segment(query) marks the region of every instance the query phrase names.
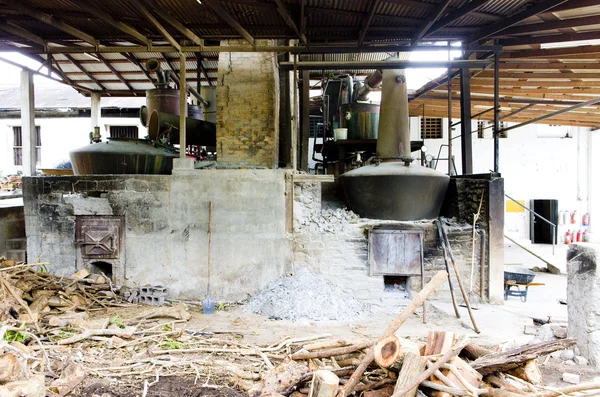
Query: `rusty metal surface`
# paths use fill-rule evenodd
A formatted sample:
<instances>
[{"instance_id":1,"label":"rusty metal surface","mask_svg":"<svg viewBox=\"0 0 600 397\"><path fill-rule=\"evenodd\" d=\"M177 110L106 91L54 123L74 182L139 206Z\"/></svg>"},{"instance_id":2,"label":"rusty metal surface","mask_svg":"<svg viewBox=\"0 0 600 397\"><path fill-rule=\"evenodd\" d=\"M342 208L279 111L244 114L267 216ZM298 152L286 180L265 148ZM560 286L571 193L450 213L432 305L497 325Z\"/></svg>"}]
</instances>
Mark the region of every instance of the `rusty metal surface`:
<instances>
[{"instance_id":1,"label":"rusty metal surface","mask_svg":"<svg viewBox=\"0 0 600 397\"><path fill-rule=\"evenodd\" d=\"M398 275L402 276L421 275L421 255L423 247L422 238L422 231L412 230L405 230L381 228L375 228L369 231L369 257L368 261L371 276L378 275Z\"/></svg>"},{"instance_id":2,"label":"rusty metal surface","mask_svg":"<svg viewBox=\"0 0 600 397\"><path fill-rule=\"evenodd\" d=\"M178 154L161 147L156 147L146 140L122 138L111 138L106 142L91 144L74 150L69 153L75 175L98 174L171 174L173 159L178 157Z\"/></svg>"},{"instance_id":3,"label":"rusty metal surface","mask_svg":"<svg viewBox=\"0 0 600 397\"><path fill-rule=\"evenodd\" d=\"M379 105L366 103L352 103L350 104L342 105L340 108L341 117L340 118L342 128L348 128L348 139L377 139L377 135L379 123ZM351 119L345 118L348 113Z\"/></svg>"},{"instance_id":4,"label":"rusty metal surface","mask_svg":"<svg viewBox=\"0 0 600 397\"><path fill-rule=\"evenodd\" d=\"M76 221L76 244L81 248L81 255L83 259L118 259L122 248L124 233L124 218L115 216L77 216Z\"/></svg>"}]
</instances>

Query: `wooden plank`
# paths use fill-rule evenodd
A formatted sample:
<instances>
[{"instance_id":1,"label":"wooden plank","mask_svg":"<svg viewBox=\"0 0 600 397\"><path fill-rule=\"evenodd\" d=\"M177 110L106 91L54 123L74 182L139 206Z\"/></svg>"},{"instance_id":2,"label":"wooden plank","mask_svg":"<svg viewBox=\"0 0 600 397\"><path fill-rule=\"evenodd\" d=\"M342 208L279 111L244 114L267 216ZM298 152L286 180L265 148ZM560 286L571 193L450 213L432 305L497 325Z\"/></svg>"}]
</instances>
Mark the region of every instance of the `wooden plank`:
<instances>
[{"instance_id":1,"label":"wooden plank","mask_svg":"<svg viewBox=\"0 0 600 397\"><path fill-rule=\"evenodd\" d=\"M525 72L518 73L510 72L500 72L498 76L502 79L530 79L549 80L584 79L600 79L600 72L596 73L592 72L580 73L560 73L556 72L552 73L536 72L529 73ZM479 78L492 78L494 73L485 71L477 76Z\"/></svg>"},{"instance_id":2,"label":"wooden plank","mask_svg":"<svg viewBox=\"0 0 600 397\"><path fill-rule=\"evenodd\" d=\"M514 26L504 31L503 34L508 35L527 34L545 32L552 30L575 28L592 25L598 25L598 16L590 16L588 17L577 17L560 20L550 21L546 21L524 25Z\"/></svg>"},{"instance_id":3,"label":"wooden plank","mask_svg":"<svg viewBox=\"0 0 600 397\"><path fill-rule=\"evenodd\" d=\"M507 52L507 50L501 54L501 58L548 58L581 55L581 59L592 56L596 59L600 54L600 46L594 45L583 46L562 48L531 50L523 50Z\"/></svg>"}]
</instances>

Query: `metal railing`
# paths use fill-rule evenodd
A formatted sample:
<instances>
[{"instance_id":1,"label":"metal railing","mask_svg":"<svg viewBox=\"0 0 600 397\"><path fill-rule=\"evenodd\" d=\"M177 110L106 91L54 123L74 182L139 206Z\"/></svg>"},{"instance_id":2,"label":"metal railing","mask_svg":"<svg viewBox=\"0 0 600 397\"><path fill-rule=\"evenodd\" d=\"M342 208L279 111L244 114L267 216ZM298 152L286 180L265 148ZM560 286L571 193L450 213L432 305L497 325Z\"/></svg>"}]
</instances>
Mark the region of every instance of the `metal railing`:
<instances>
[{"instance_id":1,"label":"metal railing","mask_svg":"<svg viewBox=\"0 0 600 397\"><path fill-rule=\"evenodd\" d=\"M557 241L557 235L556 228L557 230L557 225L542 216L534 211L526 207L522 204L516 200L506 194L505 193L505 197L506 197L512 201L526 210L533 216L540 218L542 220L552 226L552 250L553 256L555 253L555 248Z\"/></svg>"}]
</instances>

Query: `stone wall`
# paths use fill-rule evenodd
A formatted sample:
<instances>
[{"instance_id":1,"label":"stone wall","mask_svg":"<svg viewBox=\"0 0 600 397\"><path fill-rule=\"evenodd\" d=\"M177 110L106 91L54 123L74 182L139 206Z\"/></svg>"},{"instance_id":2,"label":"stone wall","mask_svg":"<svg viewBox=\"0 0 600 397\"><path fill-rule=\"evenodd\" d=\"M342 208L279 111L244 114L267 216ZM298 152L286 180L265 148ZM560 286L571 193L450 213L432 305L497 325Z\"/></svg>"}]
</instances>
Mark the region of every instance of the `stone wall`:
<instances>
[{"instance_id":1,"label":"stone wall","mask_svg":"<svg viewBox=\"0 0 600 397\"><path fill-rule=\"evenodd\" d=\"M328 208L331 202L322 202L320 184L310 183L294 183L294 219L295 223L294 244L294 268L308 268L317 273L323 274L346 286L357 298L373 304L380 304L385 300L396 299L384 290L384 276L369 276L369 245L368 238L370 229L383 226L404 229L415 229L423 232L425 279L426 283L440 270L445 270L443 253L438 235L437 221L401 222L363 219L342 208ZM472 237L472 226L465 223L457 224L453 223L447 229L450 244L461 273L463 284L469 289L471 273ZM475 241L475 264L473 274L473 290L475 295L479 295L482 234L477 230ZM420 289L420 277L408 277L409 288L414 292ZM450 299L448 284L446 282L439 290L436 297L440 299ZM451 270L458 301L462 301L454 271Z\"/></svg>"},{"instance_id":2,"label":"stone wall","mask_svg":"<svg viewBox=\"0 0 600 397\"><path fill-rule=\"evenodd\" d=\"M49 262L51 271L58 274L71 274L82 266L75 243L75 220L78 215L112 215L125 217L125 240L123 281L130 286L160 284L168 286L171 297L186 299L202 299L206 293L209 200L213 202L211 296L217 299L232 300L241 299L265 286L288 269L291 262L291 243L285 232L285 172L271 170L175 170L172 176L151 175L48 177L24 178L23 186L29 257Z\"/></svg>"},{"instance_id":3,"label":"stone wall","mask_svg":"<svg viewBox=\"0 0 600 397\"><path fill-rule=\"evenodd\" d=\"M7 240L25 238L25 231L24 210L23 206L14 206L12 207L4 207L0 208L0 255L8 258L9 259L22 259L16 257L19 253L11 253L10 250L17 248L9 245L7 245Z\"/></svg>"},{"instance_id":4,"label":"stone wall","mask_svg":"<svg viewBox=\"0 0 600 397\"><path fill-rule=\"evenodd\" d=\"M276 54L270 53L236 52L238 53L220 52L219 57L217 95L217 152L219 163L276 168L279 160L279 75L276 60ZM249 44L243 40L228 40L220 42L222 46L241 46ZM270 45L270 42L258 40L256 45Z\"/></svg>"}]
</instances>

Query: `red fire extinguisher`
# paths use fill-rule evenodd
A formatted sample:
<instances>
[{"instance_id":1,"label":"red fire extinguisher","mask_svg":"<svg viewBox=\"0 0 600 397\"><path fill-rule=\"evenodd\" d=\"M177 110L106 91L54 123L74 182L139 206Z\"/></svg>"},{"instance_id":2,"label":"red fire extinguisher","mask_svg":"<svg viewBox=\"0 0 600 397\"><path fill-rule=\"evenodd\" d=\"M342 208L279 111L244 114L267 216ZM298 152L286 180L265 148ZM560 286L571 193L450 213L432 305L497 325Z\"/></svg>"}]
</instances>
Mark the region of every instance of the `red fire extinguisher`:
<instances>
[{"instance_id":1,"label":"red fire extinguisher","mask_svg":"<svg viewBox=\"0 0 600 397\"><path fill-rule=\"evenodd\" d=\"M565 235L565 244L570 244L572 240L571 239L572 235L570 230L568 230Z\"/></svg>"},{"instance_id":2,"label":"red fire extinguisher","mask_svg":"<svg viewBox=\"0 0 600 397\"><path fill-rule=\"evenodd\" d=\"M583 231L579 230L576 235L576 241L578 242L582 242L582 232Z\"/></svg>"},{"instance_id":3,"label":"red fire extinguisher","mask_svg":"<svg viewBox=\"0 0 600 397\"><path fill-rule=\"evenodd\" d=\"M584 226L588 226L590 218L589 213L587 213L583 215L582 220L582 225Z\"/></svg>"},{"instance_id":4,"label":"red fire extinguisher","mask_svg":"<svg viewBox=\"0 0 600 397\"><path fill-rule=\"evenodd\" d=\"M571 224L575 224L577 223L576 219L577 215L577 211L573 211L571 214Z\"/></svg>"}]
</instances>

